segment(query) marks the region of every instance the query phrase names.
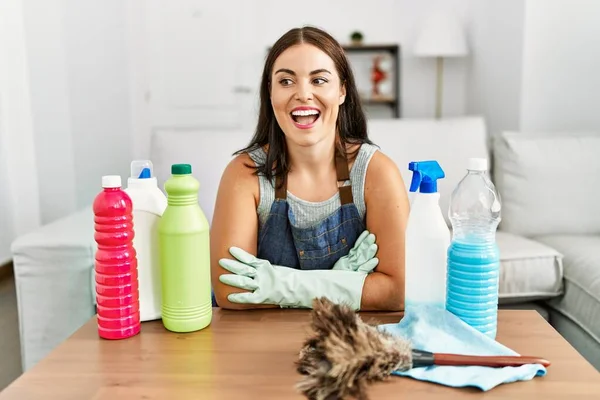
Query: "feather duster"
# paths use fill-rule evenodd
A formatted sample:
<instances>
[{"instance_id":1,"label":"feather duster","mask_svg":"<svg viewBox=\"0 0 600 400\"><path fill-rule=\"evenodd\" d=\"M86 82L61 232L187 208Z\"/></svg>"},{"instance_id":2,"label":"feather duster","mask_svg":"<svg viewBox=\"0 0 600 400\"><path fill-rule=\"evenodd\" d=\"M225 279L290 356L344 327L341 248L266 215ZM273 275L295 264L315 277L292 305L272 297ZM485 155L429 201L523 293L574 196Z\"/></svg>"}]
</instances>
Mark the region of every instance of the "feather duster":
<instances>
[{"instance_id":1,"label":"feather duster","mask_svg":"<svg viewBox=\"0 0 600 400\"><path fill-rule=\"evenodd\" d=\"M367 386L373 382L386 380L395 370L404 371L414 367L437 365L474 365L498 367L515 366L531 363L537 363L547 366L551 364L547 361L536 357L514 356L476 356L433 353L412 349L410 342L400 337L392 335L362 321L359 315L346 305L335 304L326 298L313 299L311 326L313 332L303 343L296 365L297 372L303 375L295 388L310 400L331 400L352 397L362 400L367 400Z\"/></svg>"}]
</instances>

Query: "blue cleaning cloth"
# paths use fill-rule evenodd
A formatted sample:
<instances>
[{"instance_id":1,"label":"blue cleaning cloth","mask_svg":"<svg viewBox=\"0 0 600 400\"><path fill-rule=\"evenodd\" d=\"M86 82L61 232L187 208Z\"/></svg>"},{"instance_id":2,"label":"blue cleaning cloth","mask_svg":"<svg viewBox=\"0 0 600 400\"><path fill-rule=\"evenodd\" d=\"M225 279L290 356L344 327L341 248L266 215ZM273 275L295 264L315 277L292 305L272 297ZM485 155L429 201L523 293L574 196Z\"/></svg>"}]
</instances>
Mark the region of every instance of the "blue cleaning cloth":
<instances>
[{"instance_id":1,"label":"blue cleaning cloth","mask_svg":"<svg viewBox=\"0 0 600 400\"><path fill-rule=\"evenodd\" d=\"M450 353L468 355L518 355L517 353L476 330L448 311L424 306L417 306L406 312L400 323L379 325L378 328L394 335L400 336L410 341L414 349L438 353ZM464 387L471 386L486 391L504 383L529 380L537 376L543 376L547 373L545 367L539 364L530 364L517 367L508 367L498 368L474 366L436 366L413 368L407 371L394 371L394 375L411 377L418 380L427 381L453 387ZM543 355L531 354L538 357Z\"/></svg>"}]
</instances>

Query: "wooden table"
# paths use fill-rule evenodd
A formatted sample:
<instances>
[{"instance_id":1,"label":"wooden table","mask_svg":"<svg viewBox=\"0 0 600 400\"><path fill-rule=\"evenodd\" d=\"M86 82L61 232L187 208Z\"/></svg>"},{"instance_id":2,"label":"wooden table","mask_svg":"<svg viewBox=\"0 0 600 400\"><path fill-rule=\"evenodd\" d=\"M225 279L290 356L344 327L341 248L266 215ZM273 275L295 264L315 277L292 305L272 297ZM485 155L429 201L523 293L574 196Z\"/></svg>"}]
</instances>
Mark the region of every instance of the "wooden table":
<instances>
[{"instance_id":1,"label":"wooden table","mask_svg":"<svg viewBox=\"0 0 600 400\"><path fill-rule=\"evenodd\" d=\"M159 320L143 323L141 335L118 341L101 340L97 335L95 317L91 320L34 367L24 374L0 394L0 400L53 399L67 400L170 399L304 399L292 389L300 376L295 372L294 362L307 331L309 315L307 310L278 310L232 311L215 309L211 326L204 330L187 334L178 334L166 331ZM445 399L449 398L572 399L600 399L600 374L575 351L541 316L533 311L501 310L499 316L498 341L520 353L544 357L552 362L545 377L537 377L532 380L501 385L485 393L473 388L456 389L402 377L391 377L388 381L371 385L370 392L371 399ZM362 313L364 320L385 323L398 322L402 314L376 313Z\"/></svg>"}]
</instances>

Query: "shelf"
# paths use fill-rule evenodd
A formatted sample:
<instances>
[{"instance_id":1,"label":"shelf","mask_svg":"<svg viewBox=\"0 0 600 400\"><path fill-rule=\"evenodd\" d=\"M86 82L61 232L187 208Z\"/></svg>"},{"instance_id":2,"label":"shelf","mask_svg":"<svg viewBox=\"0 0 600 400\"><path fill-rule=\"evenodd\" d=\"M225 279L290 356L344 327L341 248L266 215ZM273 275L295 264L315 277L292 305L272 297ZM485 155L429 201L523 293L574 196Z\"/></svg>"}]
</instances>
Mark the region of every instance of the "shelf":
<instances>
[{"instance_id":1,"label":"shelf","mask_svg":"<svg viewBox=\"0 0 600 400\"><path fill-rule=\"evenodd\" d=\"M388 53L394 61L395 67L392 72L393 76L391 78L395 84L392 95L388 97L374 98L370 96L361 96L362 105L382 105L389 106L392 110L395 118L401 118L401 112L400 90L401 80L401 58L400 54L401 50L400 46L396 44L368 43L364 43L362 44L346 44L342 46L344 50L347 54L354 54L359 55L371 53Z\"/></svg>"},{"instance_id":2,"label":"shelf","mask_svg":"<svg viewBox=\"0 0 600 400\"><path fill-rule=\"evenodd\" d=\"M345 51L352 52L387 52L395 54L399 53L399 45L371 44L363 44L361 45L344 45L343 47Z\"/></svg>"},{"instance_id":3,"label":"shelf","mask_svg":"<svg viewBox=\"0 0 600 400\"><path fill-rule=\"evenodd\" d=\"M389 97L374 98L370 97L361 97L361 101L365 104L379 104L394 105L397 103L396 99Z\"/></svg>"}]
</instances>

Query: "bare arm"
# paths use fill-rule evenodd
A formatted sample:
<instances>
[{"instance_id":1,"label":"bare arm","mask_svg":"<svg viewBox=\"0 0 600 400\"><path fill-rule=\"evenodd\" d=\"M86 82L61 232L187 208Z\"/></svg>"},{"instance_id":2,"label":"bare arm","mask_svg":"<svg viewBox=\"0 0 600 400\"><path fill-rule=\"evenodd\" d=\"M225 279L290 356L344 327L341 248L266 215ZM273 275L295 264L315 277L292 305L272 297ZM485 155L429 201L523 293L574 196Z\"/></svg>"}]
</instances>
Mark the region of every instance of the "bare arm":
<instances>
[{"instance_id":1,"label":"bare arm","mask_svg":"<svg viewBox=\"0 0 600 400\"><path fill-rule=\"evenodd\" d=\"M409 201L404 182L396 164L381 152L376 152L369 163L365 183L365 198L367 223L367 229L375 235L378 246L377 256L380 261L374 272L368 275L363 288L361 304L361 310L386 310L399 311L404 309L405 261L405 232L409 211Z\"/></svg>"},{"instance_id":2,"label":"bare arm","mask_svg":"<svg viewBox=\"0 0 600 400\"><path fill-rule=\"evenodd\" d=\"M211 265L211 280L217 302L220 307L229 309L274 308L278 306L272 305L244 304L232 303L228 301L227 296L231 293L243 292L244 290L223 284L219 280L219 275L231 273L219 265L218 261L222 258L232 258L228 248L236 246L256 256L257 252L258 218L256 211L259 194L258 179L253 173L253 169L246 167L245 164L252 165L253 162L248 155L244 154L238 156L229 163L222 176L217 195L211 229L210 239Z\"/></svg>"}]
</instances>

